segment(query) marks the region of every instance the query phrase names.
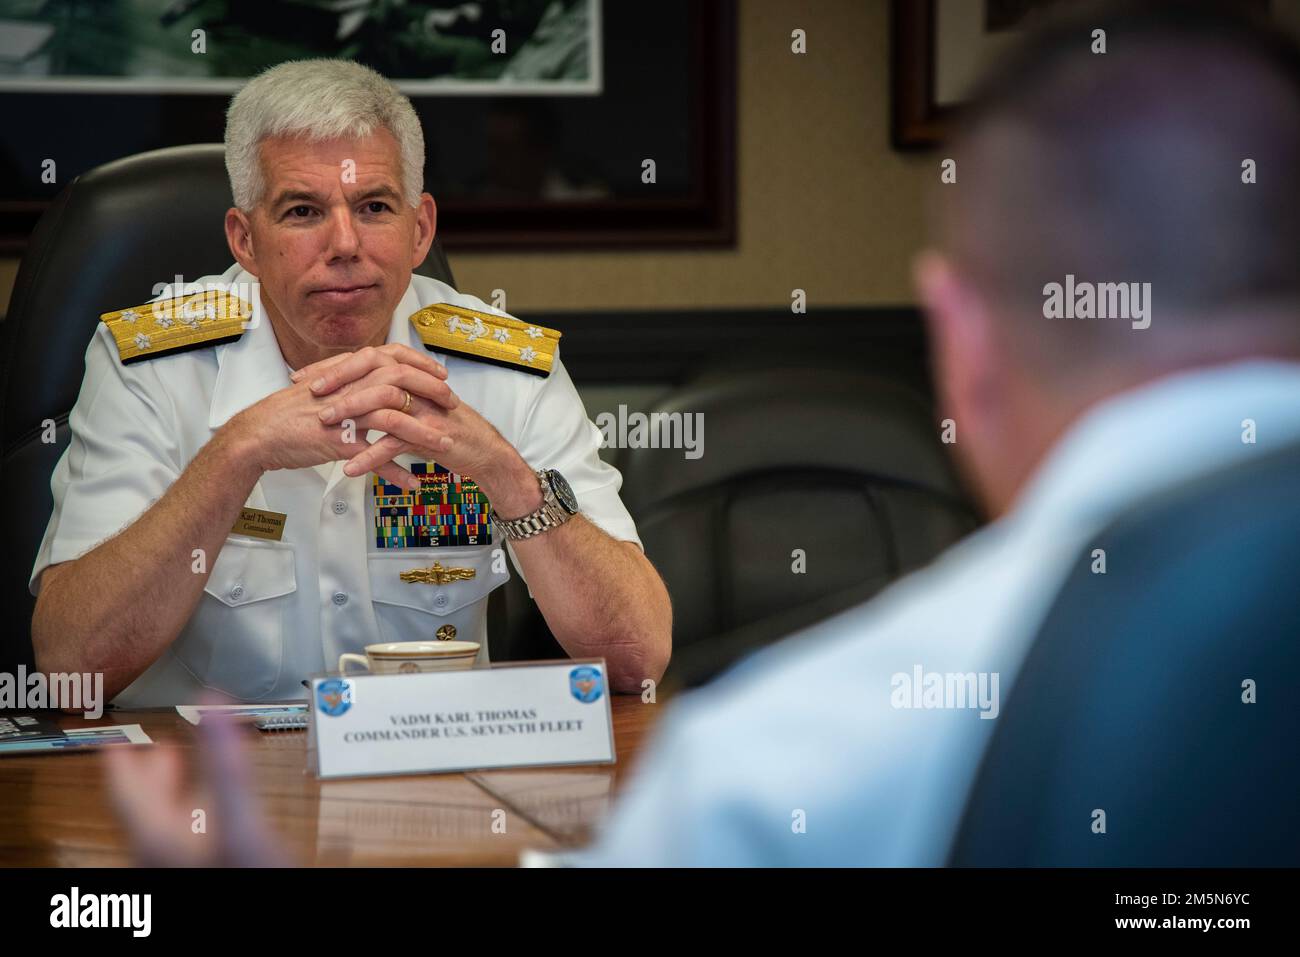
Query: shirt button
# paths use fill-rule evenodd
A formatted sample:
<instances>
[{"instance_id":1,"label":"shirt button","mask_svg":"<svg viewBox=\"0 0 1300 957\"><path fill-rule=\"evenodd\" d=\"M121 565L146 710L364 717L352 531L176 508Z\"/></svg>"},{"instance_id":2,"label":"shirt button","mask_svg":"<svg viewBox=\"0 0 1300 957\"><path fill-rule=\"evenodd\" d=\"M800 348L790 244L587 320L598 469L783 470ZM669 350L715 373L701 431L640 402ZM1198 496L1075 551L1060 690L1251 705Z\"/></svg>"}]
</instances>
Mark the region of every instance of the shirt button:
<instances>
[{"instance_id":1,"label":"shirt button","mask_svg":"<svg viewBox=\"0 0 1300 957\"><path fill-rule=\"evenodd\" d=\"M333 510L336 515L341 515L347 512L348 506L345 501L340 500L333 503Z\"/></svg>"},{"instance_id":2,"label":"shirt button","mask_svg":"<svg viewBox=\"0 0 1300 957\"><path fill-rule=\"evenodd\" d=\"M245 591L243 585L238 583L233 586L229 594L232 601L239 601L243 596Z\"/></svg>"},{"instance_id":3,"label":"shirt button","mask_svg":"<svg viewBox=\"0 0 1300 957\"><path fill-rule=\"evenodd\" d=\"M333 603L337 606L344 606L348 601L348 594L341 592L337 592L333 594L332 599Z\"/></svg>"},{"instance_id":4,"label":"shirt button","mask_svg":"<svg viewBox=\"0 0 1300 957\"><path fill-rule=\"evenodd\" d=\"M440 594L434 598L434 604L438 607L445 607L448 603L448 599L446 595Z\"/></svg>"}]
</instances>

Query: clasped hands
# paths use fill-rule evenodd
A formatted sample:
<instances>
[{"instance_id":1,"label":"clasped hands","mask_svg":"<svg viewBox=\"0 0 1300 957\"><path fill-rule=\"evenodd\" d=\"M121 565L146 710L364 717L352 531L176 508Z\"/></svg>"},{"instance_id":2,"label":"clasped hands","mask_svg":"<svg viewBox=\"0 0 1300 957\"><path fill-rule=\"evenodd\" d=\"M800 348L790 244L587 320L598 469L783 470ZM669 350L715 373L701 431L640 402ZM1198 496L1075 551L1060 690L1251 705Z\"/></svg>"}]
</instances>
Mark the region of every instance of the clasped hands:
<instances>
[{"instance_id":1,"label":"clasped hands","mask_svg":"<svg viewBox=\"0 0 1300 957\"><path fill-rule=\"evenodd\" d=\"M393 460L406 452L482 481L484 476L505 471L518 454L484 418L460 400L446 383L447 369L430 356L405 345L392 343L333 356L299 369L291 375L294 385L273 394L243 413L244 424L256 437L263 469L303 468L343 459L345 475L356 476L373 471L394 485L418 489L420 480ZM370 430L385 434L372 444L365 438Z\"/></svg>"}]
</instances>

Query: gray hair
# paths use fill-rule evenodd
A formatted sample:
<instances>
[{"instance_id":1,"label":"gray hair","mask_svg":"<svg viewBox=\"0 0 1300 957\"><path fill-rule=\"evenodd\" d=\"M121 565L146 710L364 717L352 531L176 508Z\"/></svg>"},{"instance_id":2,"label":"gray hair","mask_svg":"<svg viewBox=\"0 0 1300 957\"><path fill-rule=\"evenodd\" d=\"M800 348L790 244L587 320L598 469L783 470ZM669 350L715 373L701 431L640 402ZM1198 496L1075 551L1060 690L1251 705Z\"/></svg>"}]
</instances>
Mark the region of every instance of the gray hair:
<instances>
[{"instance_id":1,"label":"gray hair","mask_svg":"<svg viewBox=\"0 0 1300 957\"><path fill-rule=\"evenodd\" d=\"M227 115L224 141L226 165L236 207L248 212L261 200L266 186L260 159L260 142L274 136L303 136L311 142L344 137L365 137L380 127L389 131L400 145L404 200L414 208L422 192L425 152L421 125L409 100L392 83L374 70L352 61L337 59L315 59L285 62L268 69L247 83L232 100Z\"/></svg>"}]
</instances>

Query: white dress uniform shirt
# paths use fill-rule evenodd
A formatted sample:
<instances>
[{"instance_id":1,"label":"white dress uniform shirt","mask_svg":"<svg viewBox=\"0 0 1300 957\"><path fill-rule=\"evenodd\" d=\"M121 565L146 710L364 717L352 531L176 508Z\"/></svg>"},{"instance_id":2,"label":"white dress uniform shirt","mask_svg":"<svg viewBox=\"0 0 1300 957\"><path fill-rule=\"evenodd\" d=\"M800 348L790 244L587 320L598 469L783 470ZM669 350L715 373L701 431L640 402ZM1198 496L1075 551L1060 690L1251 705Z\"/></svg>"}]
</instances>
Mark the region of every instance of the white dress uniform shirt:
<instances>
[{"instance_id":1,"label":"white dress uniform shirt","mask_svg":"<svg viewBox=\"0 0 1300 957\"><path fill-rule=\"evenodd\" d=\"M488 661L487 595L509 578L503 535L494 529L490 546L378 549L374 528L372 476L345 477L340 461L312 468L265 472L247 500L247 506L287 514L281 541L231 536L211 561L211 574L189 624L157 662L113 700L122 707L188 703L206 687L246 701L304 698L303 678L335 667L339 655L382 641L431 639L442 624L454 625L457 639L481 642L480 661ZM273 329L263 313L256 279L236 265L223 274L198 280L196 285L218 284L253 302L253 319L237 341L122 365L110 330L102 322L87 349L85 379L70 418L71 442L52 474L53 511L29 581L34 595L45 567L77 558L126 526L163 495L217 429L242 410L292 383ZM599 458L600 432L590 420L558 354L547 377L435 352L456 395L490 422L533 468L556 468L571 484L584 515L614 538L641 543L619 495L621 475ZM424 306L444 302L503 316L501 312L434 279L414 275L394 313L387 341L426 351L407 319ZM401 581L400 572L432 565L474 568L475 577L440 586ZM397 459L404 466L421 459L406 454Z\"/></svg>"},{"instance_id":2,"label":"white dress uniform shirt","mask_svg":"<svg viewBox=\"0 0 1300 957\"><path fill-rule=\"evenodd\" d=\"M999 673L999 699L1005 702L1034 636L1082 548L1123 509L1161 488L1300 441L1300 365L1260 360L1167 377L1094 407L1050 453L1010 512L872 600L751 657L717 682L673 701L600 839L589 851L536 862L598 865L937 866L945 862L985 747L998 723L975 710L894 708L893 675L922 673ZM1241 440L1245 419L1256 422L1257 445Z\"/></svg>"}]
</instances>

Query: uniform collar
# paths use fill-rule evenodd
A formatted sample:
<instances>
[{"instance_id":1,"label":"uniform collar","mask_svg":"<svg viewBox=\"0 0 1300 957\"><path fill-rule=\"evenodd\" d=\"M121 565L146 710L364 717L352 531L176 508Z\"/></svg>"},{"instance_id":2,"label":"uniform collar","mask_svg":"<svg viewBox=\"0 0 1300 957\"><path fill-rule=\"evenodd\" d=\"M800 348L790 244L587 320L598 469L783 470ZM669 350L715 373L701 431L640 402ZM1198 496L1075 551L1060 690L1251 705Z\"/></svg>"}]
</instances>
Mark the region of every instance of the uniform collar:
<instances>
[{"instance_id":1,"label":"uniform collar","mask_svg":"<svg viewBox=\"0 0 1300 957\"><path fill-rule=\"evenodd\" d=\"M273 393L291 385L287 367L274 331L263 307L260 295L260 284L254 276L237 267L222 277L251 291L253 314L244 333L238 340L218 346L216 352L218 367L210 408L209 427L215 431L235 415ZM419 296L412 280L394 311L387 341L401 343L423 351L423 344L412 333L409 316L420 308Z\"/></svg>"},{"instance_id":2,"label":"uniform collar","mask_svg":"<svg viewBox=\"0 0 1300 957\"><path fill-rule=\"evenodd\" d=\"M403 344L424 352L424 345L414 333L412 325L409 318L422 307L416 285L416 277L413 275L404 295L398 304L393 315L387 342Z\"/></svg>"},{"instance_id":3,"label":"uniform collar","mask_svg":"<svg viewBox=\"0 0 1300 957\"><path fill-rule=\"evenodd\" d=\"M1056 521L1104 522L1128 504L1162 488L1300 441L1300 363L1271 359L1251 359L1172 374L1106 400L1085 413L1054 448L1019 497L1012 514L1032 526L1051 528ZM1247 443L1240 439L1245 418L1255 418L1266 441Z\"/></svg>"},{"instance_id":4,"label":"uniform collar","mask_svg":"<svg viewBox=\"0 0 1300 957\"><path fill-rule=\"evenodd\" d=\"M275 335L261 301L260 284L255 277L239 268L232 279L251 291L253 313L242 335L236 341L218 346L216 352L218 367L210 408L209 427L215 430L224 425L230 418L274 392L289 386L288 372Z\"/></svg>"},{"instance_id":5,"label":"uniform collar","mask_svg":"<svg viewBox=\"0 0 1300 957\"><path fill-rule=\"evenodd\" d=\"M387 342L405 344L417 352L430 354L445 367L447 362L447 355L428 349L415 331L410 319L413 314L428 305L441 302L452 301L455 292L436 280L413 274L406 292L395 311Z\"/></svg>"}]
</instances>

